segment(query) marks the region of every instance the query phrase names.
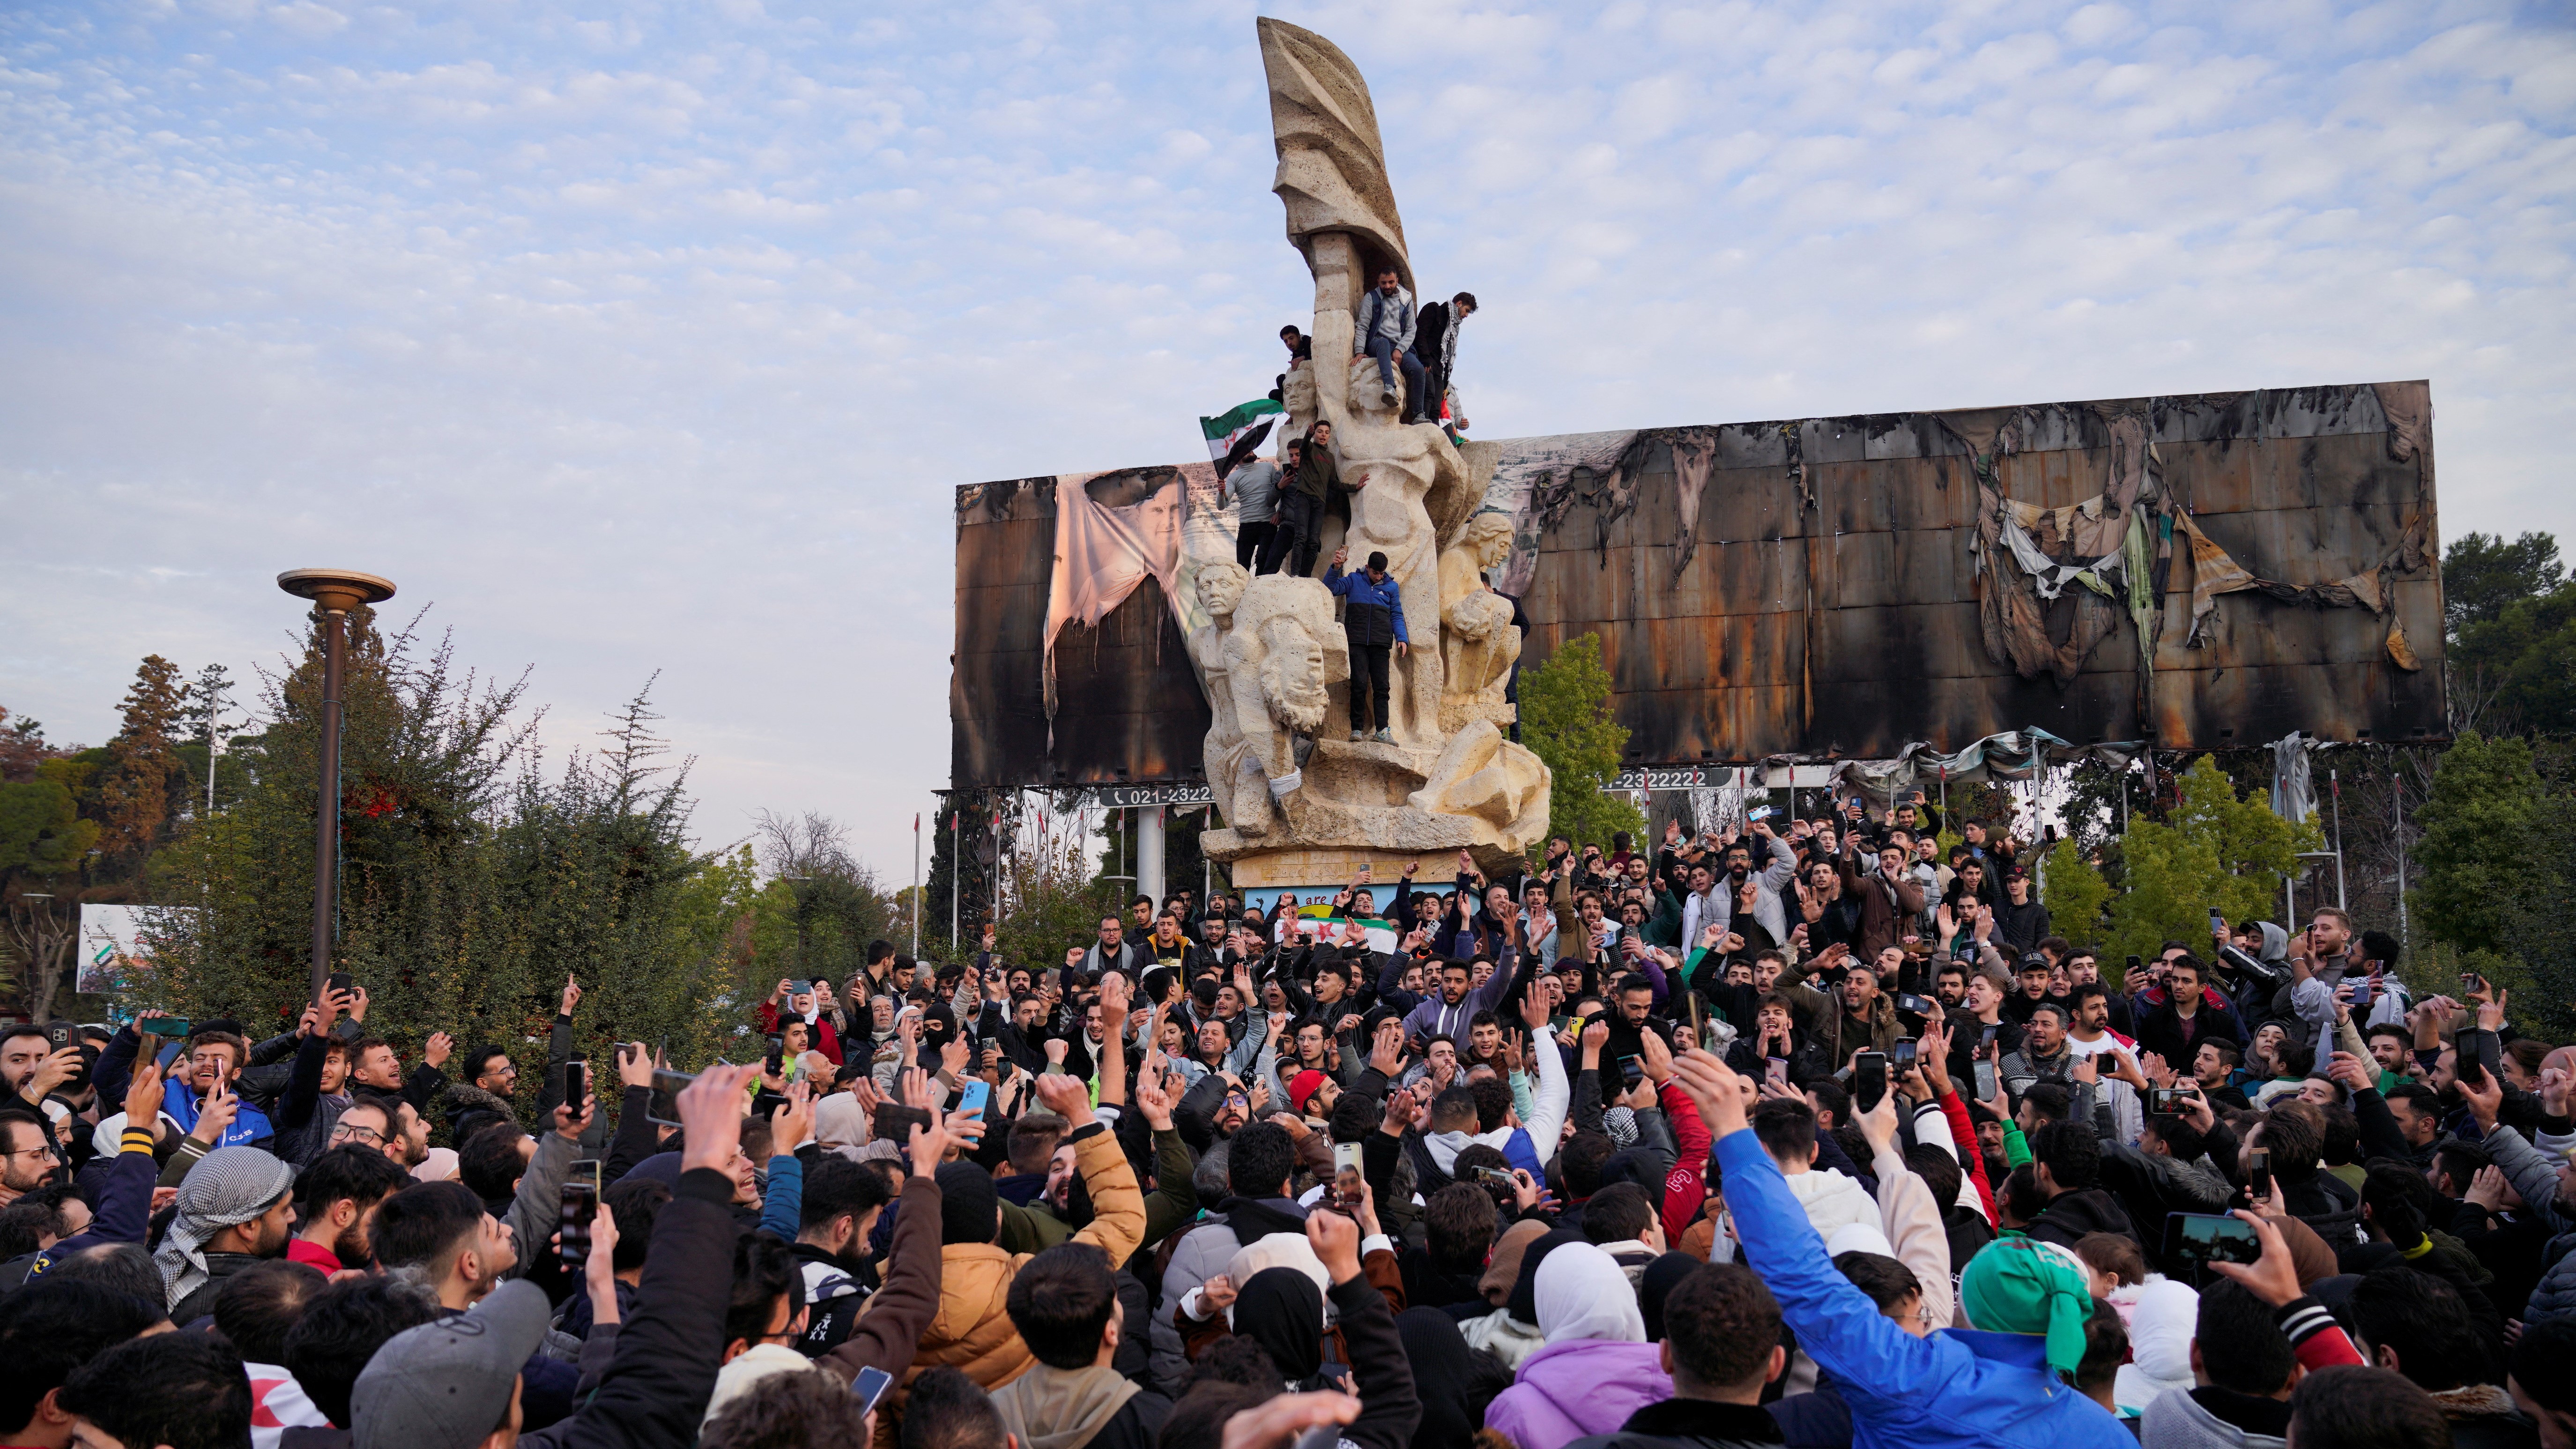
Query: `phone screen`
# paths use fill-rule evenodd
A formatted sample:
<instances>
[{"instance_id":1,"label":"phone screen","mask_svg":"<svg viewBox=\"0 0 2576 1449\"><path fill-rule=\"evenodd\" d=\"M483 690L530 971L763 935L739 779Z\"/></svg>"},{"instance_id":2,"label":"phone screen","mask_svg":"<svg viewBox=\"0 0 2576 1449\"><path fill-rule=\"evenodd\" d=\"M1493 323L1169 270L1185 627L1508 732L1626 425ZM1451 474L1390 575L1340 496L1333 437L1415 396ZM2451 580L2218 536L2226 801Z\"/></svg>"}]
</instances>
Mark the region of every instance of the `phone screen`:
<instances>
[{"instance_id":1,"label":"phone screen","mask_svg":"<svg viewBox=\"0 0 2576 1449\"><path fill-rule=\"evenodd\" d=\"M2247 1154L2247 1189L2250 1200L2260 1200L2271 1196L2273 1186L2268 1149L2252 1149Z\"/></svg>"},{"instance_id":2,"label":"phone screen","mask_svg":"<svg viewBox=\"0 0 2576 1449\"><path fill-rule=\"evenodd\" d=\"M1788 1060L1782 1058L1771 1057L1766 1059L1767 1075L1771 1081L1785 1085L1787 1081Z\"/></svg>"},{"instance_id":3,"label":"phone screen","mask_svg":"<svg viewBox=\"0 0 2576 1449\"><path fill-rule=\"evenodd\" d=\"M1990 1059L1978 1058L1973 1061L1972 1070L1977 1097L1979 1101L1991 1100L1996 1094L1997 1084L1994 1064Z\"/></svg>"},{"instance_id":4,"label":"phone screen","mask_svg":"<svg viewBox=\"0 0 2576 1449\"><path fill-rule=\"evenodd\" d=\"M1623 1083L1632 1089L1643 1077L1642 1057L1631 1055L1618 1058L1618 1065Z\"/></svg>"},{"instance_id":5,"label":"phone screen","mask_svg":"<svg viewBox=\"0 0 2576 1449\"><path fill-rule=\"evenodd\" d=\"M2250 1264L2261 1258L2261 1244L2253 1225L2230 1215L2175 1213L2168 1216L2164 1242L2164 1259L2169 1263L2195 1263L2218 1262Z\"/></svg>"},{"instance_id":6,"label":"phone screen","mask_svg":"<svg viewBox=\"0 0 2576 1449\"><path fill-rule=\"evenodd\" d=\"M1363 1180L1363 1146L1358 1143L1337 1143L1332 1147L1336 1178L1327 1193L1328 1202L1331 1206L1356 1208L1362 1199Z\"/></svg>"},{"instance_id":7,"label":"phone screen","mask_svg":"<svg viewBox=\"0 0 2576 1449\"><path fill-rule=\"evenodd\" d=\"M884 1392L895 1382L893 1375L882 1369L863 1365L854 1376L851 1388L853 1397L859 1400L861 1414L873 1411Z\"/></svg>"},{"instance_id":8,"label":"phone screen","mask_svg":"<svg viewBox=\"0 0 2576 1449\"><path fill-rule=\"evenodd\" d=\"M565 1079L564 1102L576 1116L581 1110L581 1105L589 1093L588 1073L586 1059L576 1057L568 1060L565 1067Z\"/></svg>"},{"instance_id":9,"label":"phone screen","mask_svg":"<svg viewBox=\"0 0 2576 1449\"><path fill-rule=\"evenodd\" d=\"M1917 1058L1917 1043L1911 1039L1899 1039L1893 1046L1890 1060L1892 1071L1899 1075L1914 1068Z\"/></svg>"}]
</instances>

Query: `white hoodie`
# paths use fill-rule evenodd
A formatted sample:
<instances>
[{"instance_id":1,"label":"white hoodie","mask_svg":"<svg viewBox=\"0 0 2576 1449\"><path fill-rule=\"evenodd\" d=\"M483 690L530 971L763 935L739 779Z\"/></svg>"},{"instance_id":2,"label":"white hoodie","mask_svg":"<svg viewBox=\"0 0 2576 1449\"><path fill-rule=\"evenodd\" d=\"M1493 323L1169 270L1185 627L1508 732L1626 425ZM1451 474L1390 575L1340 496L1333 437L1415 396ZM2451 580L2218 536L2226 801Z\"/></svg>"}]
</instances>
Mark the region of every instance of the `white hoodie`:
<instances>
[{"instance_id":1,"label":"white hoodie","mask_svg":"<svg viewBox=\"0 0 2576 1449\"><path fill-rule=\"evenodd\" d=\"M1830 1239L1837 1230L1849 1224L1864 1224L1882 1230L1880 1208L1858 1181L1832 1170L1812 1170L1787 1176L1787 1182L1820 1237Z\"/></svg>"}]
</instances>

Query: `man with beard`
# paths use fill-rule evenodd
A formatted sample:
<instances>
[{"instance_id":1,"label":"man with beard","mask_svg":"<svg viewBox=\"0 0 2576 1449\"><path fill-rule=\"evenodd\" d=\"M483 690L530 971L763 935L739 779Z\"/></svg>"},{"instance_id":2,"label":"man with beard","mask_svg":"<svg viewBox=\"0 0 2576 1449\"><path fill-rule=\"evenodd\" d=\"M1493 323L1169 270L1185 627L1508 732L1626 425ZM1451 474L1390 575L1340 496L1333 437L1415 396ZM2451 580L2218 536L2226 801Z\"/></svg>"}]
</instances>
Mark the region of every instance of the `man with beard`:
<instances>
[{"instance_id":1,"label":"man with beard","mask_svg":"<svg viewBox=\"0 0 2576 1449\"><path fill-rule=\"evenodd\" d=\"M283 1256L292 1233L294 1169L262 1149L244 1146L219 1146L191 1169L179 1189L173 1218L155 1256L167 1284L172 1322L183 1327L208 1314L224 1281L250 1263Z\"/></svg>"},{"instance_id":2,"label":"man with beard","mask_svg":"<svg viewBox=\"0 0 2576 1449\"><path fill-rule=\"evenodd\" d=\"M1098 924L1098 944L1083 954L1077 965L1087 975L1095 978L1103 972L1118 971L1136 975L1152 962L1141 943L1127 941L1125 923L1117 915L1103 915Z\"/></svg>"},{"instance_id":3,"label":"man with beard","mask_svg":"<svg viewBox=\"0 0 2576 1449\"><path fill-rule=\"evenodd\" d=\"M809 1357L821 1357L844 1342L875 1283L867 1249L890 1195L885 1176L874 1168L826 1153L806 1169L801 1200L799 1237L792 1248L804 1280L804 1300L810 1309L806 1330L795 1346Z\"/></svg>"},{"instance_id":4,"label":"man with beard","mask_svg":"<svg viewBox=\"0 0 2576 1449\"><path fill-rule=\"evenodd\" d=\"M2069 1011L2062 1004L2044 1002L2030 1015L2019 1050L2005 1051L1998 1065L2002 1084L2016 1107L2034 1084L2051 1083L2066 1087L2074 1097L2069 1119L2090 1126L2094 1121L2094 1085L2077 1081L2073 1070L2078 1057L2068 1046Z\"/></svg>"},{"instance_id":5,"label":"man with beard","mask_svg":"<svg viewBox=\"0 0 2576 1449\"><path fill-rule=\"evenodd\" d=\"M1864 873L1857 858L1847 854L1840 864L1844 892L1859 901L1859 917L1851 947L1856 955L1869 960L1915 927L1926 905L1920 884L1907 868L1905 849L1892 843L1877 849L1874 867Z\"/></svg>"},{"instance_id":6,"label":"man with beard","mask_svg":"<svg viewBox=\"0 0 2576 1449\"><path fill-rule=\"evenodd\" d=\"M2141 1050L2154 1052L2177 1066L2192 1062L2204 1040L2242 1041L2242 1030L2231 1012L2209 1002L2202 988L2205 984L2202 963L2187 953L2178 953L2165 964L2166 982L2165 1001L2147 1007L2139 1018L2136 1033Z\"/></svg>"},{"instance_id":7,"label":"man with beard","mask_svg":"<svg viewBox=\"0 0 2576 1449\"><path fill-rule=\"evenodd\" d=\"M301 1171L294 1181L294 1198L299 1224L284 1254L291 1261L308 1264L327 1274L368 1265L371 1255L367 1235L381 1200L410 1183L409 1174L375 1147L353 1144L329 1148Z\"/></svg>"},{"instance_id":8,"label":"man with beard","mask_svg":"<svg viewBox=\"0 0 2576 1449\"><path fill-rule=\"evenodd\" d=\"M218 1020L201 1023L188 1039L178 1067L163 1083L163 1111L185 1131L193 1130L209 1094L220 1088L230 1098L248 1052L235 1022ZM99 1090L112 1098L121 1098L130 1079L140 1041L131 1023L121 1029L100 1055L95 1074ZM238 1102L236 1116L223 1130L218 1148L269 1143L275 1136L270 1118L247 1102Z\"/></svg>"},{"instance_id":9,"label":"man with beard","mask_svg":"<svg viewBox=\"0 0 2576 1449\"><path fill-rule=\"evenodd\" d=\"M32 1114L13 1107L0 1114L0 1207L51 1184L63 1169L43 1122Z\"/></svg>"}]
</instances>

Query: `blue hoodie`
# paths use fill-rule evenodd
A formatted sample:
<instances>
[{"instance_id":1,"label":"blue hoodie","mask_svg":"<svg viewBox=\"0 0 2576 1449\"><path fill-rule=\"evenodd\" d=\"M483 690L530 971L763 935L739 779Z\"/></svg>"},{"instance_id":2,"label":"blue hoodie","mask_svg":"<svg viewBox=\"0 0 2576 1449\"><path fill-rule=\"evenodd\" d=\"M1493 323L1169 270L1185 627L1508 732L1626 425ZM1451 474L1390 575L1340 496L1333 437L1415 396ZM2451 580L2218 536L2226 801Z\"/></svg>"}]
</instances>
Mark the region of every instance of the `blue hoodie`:
<instances>
[{"instance_id":1,"label":"blue hoodie","mask_svg":"<svg viewBox=\"0 0 2576 1449\"><path fill-rule=\"evenodd\" d=\"M275 1130L268 1116L245 1101L240 1101L236 1115L215 1145L219 1147L264 1143L274 1138ZM165 1112L175 1120L183 1131L193 1131L198 1121L201 1102L192 1082L183 1078L164 1081Z\"/></svg>"}]
</instances>

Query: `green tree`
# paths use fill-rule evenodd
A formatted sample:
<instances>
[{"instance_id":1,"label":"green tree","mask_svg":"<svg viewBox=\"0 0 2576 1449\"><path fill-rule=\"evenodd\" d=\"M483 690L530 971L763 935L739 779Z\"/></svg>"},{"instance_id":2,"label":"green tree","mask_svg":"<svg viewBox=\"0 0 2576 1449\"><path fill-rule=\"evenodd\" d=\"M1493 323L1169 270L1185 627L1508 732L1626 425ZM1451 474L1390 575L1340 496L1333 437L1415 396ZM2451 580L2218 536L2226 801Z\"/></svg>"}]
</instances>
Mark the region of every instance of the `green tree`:
<instances>
[{"instance_id":1,"label":"green tree","mask_svg":"<svg viewBox=\"0 0 2576 1449\"><path fill-rule=\"evenodd\" d=\"M2444 553L2441 570L2447 627L2455 637L2470 626L2496 620L2510 603L2552 592L2561 584L2563 572L2554 535L2527 531L2509 543L2499 535L2471 532L2453 540Z\"/></svg>"},{"instance_id":2,"label":"green tree","mask_svg":"<svg viewBox=\"0 0 2576 1449\"><path fill-rule=\"evenodd\" d=\"M1551 833L1606 847L1614 831L1627 830L1640 842L1647 838L1644 815L1625 797L1604 790L1620 770L1630 732L1617 722L1612 704L1613 682L1602 661L1599 635L1589 632L1562 642L1546 661L1522 671L1518 691L1522 741L1552 770Z\"/></svg>"},{"instance_id":3,"label":"green tree","mask_svg":"<svg viewBox=\"0 0 2576 1449\"><path fill-rule=\"evenodd\" d=\"M2046 856L2040 869L2045 877L2041 900L2048 910L2054 931L2080 946L2098 937L2104 923L2104 910L2113 892L2098 870L2083 855L2074 838L2061 839Z\"/></svg>"},{"instance_id":4,"label":"green tree","mask_svg":"<svg viewBox=\"0 0 2576 1449\"><path fill-rule=\"evenodd\" d=\"M745 1059L751 1006L767 989L749 985L777 961L744 949L765 893L747 856L702 859L687 848L686 768L665 766L644 695L611 720L602 750L577 752L555 773L539 769L519 707L525 681L500 685L458 676L445 643L424 652L409 633L386 638L363 609L351 618L341 811L342 893L335 963L369 987L371 1024L414 1052L432 1029L504 1046L521 1062L524 1096L539 1090L547 1029L567 973L586 988L579 1019L586 1053L604 1065L612 1041L668 1042L675 1060L701 1063L719 1049ZM151 898L178 908L156 919L146 1004L242 1020L254 1034L289 1026L306 997L319 681L318 623L302 659L267 691L268 729L238 800L188 824L152 861Z\"/></svg>"},{"instance_id":5,"label":"green tree","mask_svg":"<svg viewBox=\"0 0 2576 1449\"><path fill-rule=\"evenodd\" d=\"M170 811L172 786L178 775L174 746L185 728L185 705L190 691L175 665L157 654L145 657L122 704L122 728L109 744L109 765L100 786L101 830L99 848L119 864L138 867L161 840Z\"/></svg>"},{"instance_id":6,"label":"green tree","mask_svg":"<svg viewBox=\"0 0 2576 1449\"><path fill-rule=\"evenodd\" d=\"M2413 853L2418 883L2407 895L2417 922L2435 938L2465 950L2497 950L2505 947L2510 904L2546 891L2555 866L2532 846L2537 827L2546 814L2559 814L2537 770L2531 745L2518 737L2490 738L2468 731L2441 756L2426 803L2414 815L2421 837Z\"/></svg>"},{"instance_id":7,"label":"green tree","mask_svg":"<svg viewBox=\"0 0 2576 1449\"><path fill-rule=\"evenodd\" d=\"M2446 659L2454 676L2475 692L2491 692L2499 717L2510 726L2553 735L2576 733L2576 583L2563 583L2548 592L2506 601L2493 618L2465 625Z\"/></svg>"},{"instance_id":8,"label":"green tree","mask_svg":"<svg viewBox=\"0 0 2576 1449\"><path fill-rule=\"evenodd\" d=\"M2110 905L2111 930L2105 953L2115 961L2131 953L2152 958L2166 940L2204 941L2208 935L2208 912L2215 907L2230 921L2267 918L2279 913L2284 878L2295 871L2298 851L2315 848L2322 836L2314 821L2295 826L2275 815L2260 791L2240 796L2215 759L2205 755L2175 779L2178 798L2162 822L2135 817L2121 841L2126 888Z\"/></svg>"}]
</instances>

